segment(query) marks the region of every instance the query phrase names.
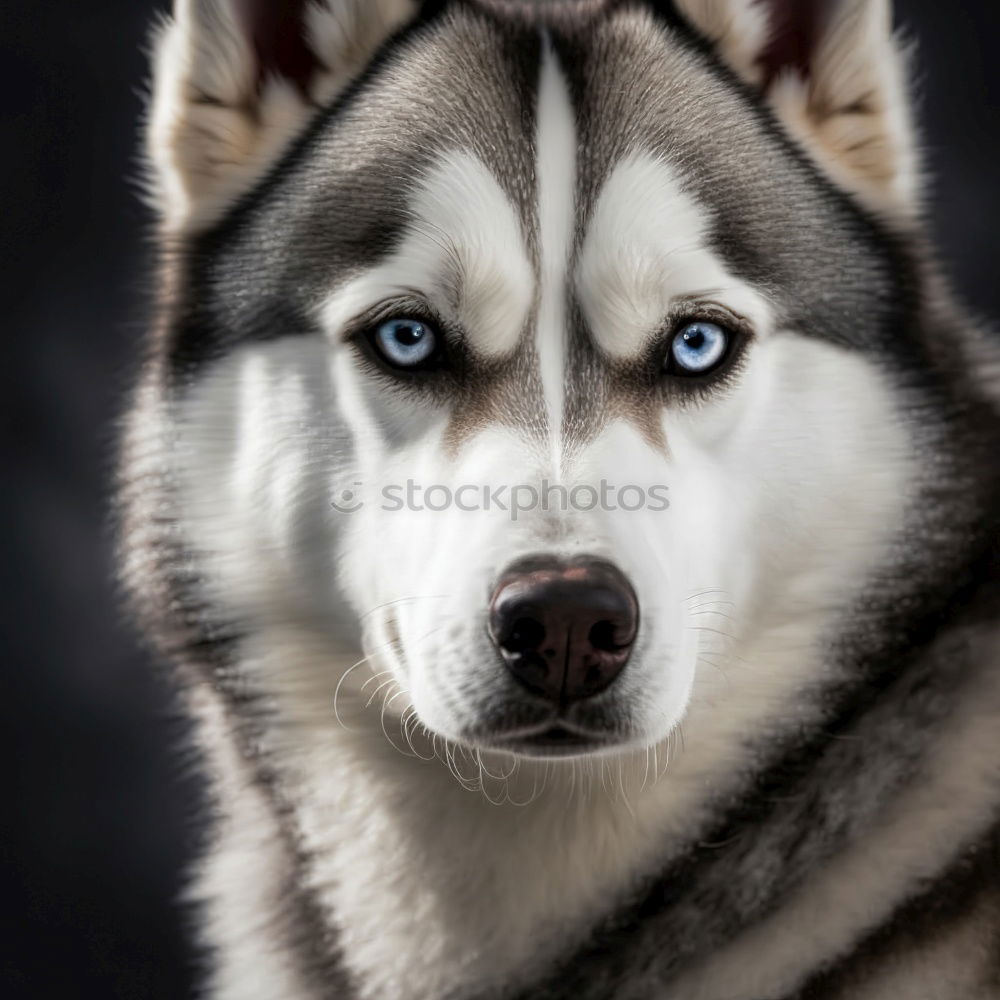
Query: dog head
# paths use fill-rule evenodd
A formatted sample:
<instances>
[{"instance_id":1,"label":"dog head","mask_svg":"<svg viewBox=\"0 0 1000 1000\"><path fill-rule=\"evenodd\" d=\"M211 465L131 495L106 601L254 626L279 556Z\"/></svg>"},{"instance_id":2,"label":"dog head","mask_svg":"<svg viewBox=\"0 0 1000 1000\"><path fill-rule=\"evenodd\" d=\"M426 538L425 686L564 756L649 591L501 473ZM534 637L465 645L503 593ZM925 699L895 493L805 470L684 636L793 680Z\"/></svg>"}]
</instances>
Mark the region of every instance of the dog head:
<instances>
[{"instance_id":1,"label":"dog head","mask_svg":"<svg viewBox=\"0 0 1000 1000\"><path fill-rule=\"evenodd\" d=\"M337 685L393 692L384 706L453 741L533 755L574 754L659 743L695 707L728 696L749 719L795 687L897 531L912 476L914 446L900 416L903 387L922 351L903 236L916 226L916 166L887 5L879 0L803 3L745 0L680 0L676 3L418 4L403 0L325 0L321 3L182 0L159 34L149 137L152 197L161 212L168 288L156 378L156 473L202 610L235 626L250 664L259 648L283 649L247 680L270 697L291 699L319 726L332 726Z\"/></svg>"}]
</instances>

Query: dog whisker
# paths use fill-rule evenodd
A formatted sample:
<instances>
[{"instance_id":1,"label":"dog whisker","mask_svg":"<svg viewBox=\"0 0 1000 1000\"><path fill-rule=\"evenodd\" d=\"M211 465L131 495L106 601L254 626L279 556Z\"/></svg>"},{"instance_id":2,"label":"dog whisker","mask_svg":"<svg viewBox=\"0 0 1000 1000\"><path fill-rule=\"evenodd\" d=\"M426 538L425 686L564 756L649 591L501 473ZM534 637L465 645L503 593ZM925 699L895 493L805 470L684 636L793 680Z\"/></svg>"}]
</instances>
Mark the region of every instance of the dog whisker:
<instances>
[{"instance_id":1,"label":"dog whisker","mask_svg":"<svg viewBox=\"0 0 1000 1000\"><path fill-rule=\"evenodd\" d=\"M436 600L447 599L453 596L449 594L440 594L436 595L414 595L400 598L377 605L359 616L358 621L362 622L372 615L379 611L389 607L394 607L401 604L406 603L423 600Z\"/></svg>"}]
</instances>

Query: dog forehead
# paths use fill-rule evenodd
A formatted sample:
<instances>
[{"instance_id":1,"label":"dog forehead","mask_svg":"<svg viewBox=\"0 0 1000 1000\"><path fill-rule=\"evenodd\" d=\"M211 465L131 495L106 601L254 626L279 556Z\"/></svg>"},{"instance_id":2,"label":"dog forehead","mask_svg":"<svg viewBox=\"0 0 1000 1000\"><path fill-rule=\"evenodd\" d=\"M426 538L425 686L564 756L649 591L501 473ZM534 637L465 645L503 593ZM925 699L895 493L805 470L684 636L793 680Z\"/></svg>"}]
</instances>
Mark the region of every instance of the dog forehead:
<instances>
[{"instance_id":1,"label":"dog forehead","mask_svg":"<svg viewBox=\"0 0 1000 1000\"><path fill-rule=\"evenodd\" d=\"M629 6L614 10L583 27L553 36L576 112L578 138L578 242L582 246L612 187L621 186L622 166L636 173L635 160L643 156L660 167L659 181L646 169L644 183L628 186L618 199L634 217L634 228L649 230L651 217L658 212L665 237L683 241L685 232L696 233L704 248L734 277L767 292L787 327L847 346L866 347L865 335L852 318L860 307L878 308L892 283L893 241L843 193L830 184L812 160L787 135L761 96L737 81L702 45L695 43L685 31L644 9ZM664 211L667 190L673 190L674 213Z\"/></svg>"},{"instance_id":2,"label":"dog forehead","mask_svg":"<svg viewBox=\"0 0 1000 1000\"><path fill-rule=\"evenodd\" d=\"M479 318L494 312L507 287L521 288L513 300L522 307L525 263L538 275L543 205L539 187L547 132L540 128L542 66L549 49L565 84L565 118L572 121L571 163L560 179L572 192L571 256L579 256L617 174L642 151L670 171L681 206L695 204L699 211L660 212L663 228L679 238L693 229L732 273L803 303L801 288L811 288L839 307L826 310L826 317L847 317L879 269L839 200L818 182L816 172L781 139L763 111L707 56L648 10L614 9L570 27L546 27L460 8L395 43L347 99L333 107L272 178L194 256L212 263L197 297L205 306L194 333L217 328L220 343L310 327L304 318L332 288L387 260L422 213L428 240L447 215L459 226L459 243L477 251L486 290L490 273L507 276L480 300ZM439 199L450 210L427 222L428 184L465 176L473 183L437 184ZM852 330L822 329L824 318L802 314L797 324L849 344ZM644 190L637 188L620 200L642 228ZM509 323L493 352L509 349L515 324ZM486 348L500 320L481 322ZM573 292L576 260L565 276L567 296ZM634 349L628 338L614 339L621 352ZM846 287L856 298L837 302Z\"/></svg>"}]
</instances>

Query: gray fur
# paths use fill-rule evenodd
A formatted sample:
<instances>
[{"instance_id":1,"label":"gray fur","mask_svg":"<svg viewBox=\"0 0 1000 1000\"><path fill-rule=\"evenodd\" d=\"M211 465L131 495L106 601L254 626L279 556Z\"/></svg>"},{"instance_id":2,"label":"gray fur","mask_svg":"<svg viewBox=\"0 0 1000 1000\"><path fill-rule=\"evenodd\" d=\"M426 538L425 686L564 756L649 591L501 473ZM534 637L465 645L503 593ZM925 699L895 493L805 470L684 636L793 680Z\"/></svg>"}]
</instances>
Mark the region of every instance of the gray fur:
<instances>
[{"instance_id":1,"label":"gray fur","mask_svg":"<svg viewBox=\"0 0 1000 1000\"><path fill-rule=\"evenodd\" d=\"M579 133L577 249L594 202L613 165L640 143L676 166L687 188L714 212L713 246L732 271L766 289L788 327L862 355L896 387L901 421L920 441L928 462L906 506L890 557L842 611L824 649L829 675L800 693L807 710L784 730L746 734L745 768L714 788L683 843L674 842L594 920L567 913L565 936L539 934L538 961L479 991L460 987L447 1000L676 997L671 984L689 982L718 952L810 891L825 866L861 854L892 807L921 785L960 735L950 723L978 699L1000 711L996 682L1000 412L990 366L997 366L996 344L974 342L971 323L942 292L921 237L876 219L823 176L780 131L768 110L671 11L662 16L628 3L586 5L579 15L496 14L499 5L461 5L395 39L365 79L323 111L274 171L207 232L186 239L164 268L166 290L150 360L124 451L122 497L125 574L147 628L174 663L194 705L209 703L221 725L202 722L209 769L221 783L219 758L234 755L248 788L265 802L279 834L275 849L290 874L286 898L259 918L300 973L310 997L356 995L339 955L337 915L325 911L316 889L316 864L297 833L296 808L267 749L276 708L245 674L241 661L253 623L231 620L214 605L195 555L186 549L167 455L175 411L220 360L242 343L279 336L317 338L313 308L324 294L393 250L405 220L405 197L430 153L449 146L474 148L518 210L534 267L538 268L533 106L544 28L570 84ZM958 839L934 877L905 887L881 928L857 927L845 952L814 968L783 996L785 1000L840 1000L862 992L929 939L977 919L975 930L1000 942L995 830L1000 811L1000 771L980 823ZM595 350L581 310L569 291L571 324L565 432L575 448L594 438L616 406L654 437L655 412L677 398L638 399L644 361L617 366ZM473 357L489 393L473 390L453 405L454 448L478 426L495 422L517 428L526 440L545 437L529 329L517 354L496 369ZM1000 996L996 958L974 971L984 997ZM350 448L332 420L315 434L317 451ZM330 630L350 649L359 625L344 606ZM963 775L939 779L958 796ZM929 988L927 999L960 1000ZM323 525L300 527L311 539ZM716 1000L763 1000L748 994Z\"/></svg>"}]
</instances>

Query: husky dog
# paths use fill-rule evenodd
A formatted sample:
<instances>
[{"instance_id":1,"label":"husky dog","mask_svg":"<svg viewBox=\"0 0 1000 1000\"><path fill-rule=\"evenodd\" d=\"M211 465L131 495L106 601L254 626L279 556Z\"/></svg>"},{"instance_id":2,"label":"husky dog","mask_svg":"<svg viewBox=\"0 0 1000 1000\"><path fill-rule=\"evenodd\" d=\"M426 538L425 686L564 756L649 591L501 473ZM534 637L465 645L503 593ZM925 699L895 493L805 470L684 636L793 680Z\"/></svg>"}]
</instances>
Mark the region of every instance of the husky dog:
<instances>
[{"instance_id":1,"label":"husky dog","mask_svg":"<svg viewBox=\"0 0 1000 1000\"><path fill-rule=\"evenodd\" d=\"M996 615L1000 424L998 343L952 303L927 246L904 62L886 0L535 0L181 0L158 32L148 138L151 192L161 219L160 311L122 452L123 572L145 627L177 669L212 786L212 831L193 881L212 997L236 1000L608 1000L971 1000L1000 997L1000 646Z\"/></svg>"}]
</instances>

